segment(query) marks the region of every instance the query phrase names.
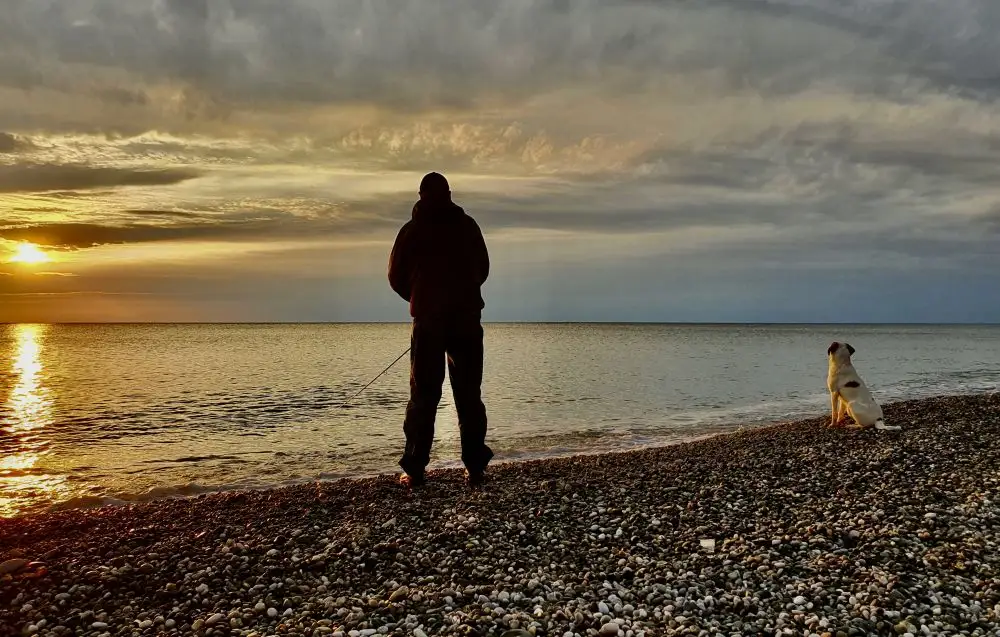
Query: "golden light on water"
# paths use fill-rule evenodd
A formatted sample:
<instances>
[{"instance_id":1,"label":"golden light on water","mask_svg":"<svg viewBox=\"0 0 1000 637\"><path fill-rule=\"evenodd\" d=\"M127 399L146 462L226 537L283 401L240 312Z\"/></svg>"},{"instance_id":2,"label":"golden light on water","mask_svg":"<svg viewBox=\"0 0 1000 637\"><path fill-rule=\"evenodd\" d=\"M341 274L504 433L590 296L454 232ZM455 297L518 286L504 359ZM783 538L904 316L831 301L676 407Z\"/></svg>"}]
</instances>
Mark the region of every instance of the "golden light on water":
<instances>
[{"instance_id":1,"label":"golden light on water","mask_svg":"<svg viewBox=\"0 0 1000 637\"><path fill-rule=\"evenodd\" d=\"M25 503L40 498L51 500L57 494L66 491L65 478L50 474L38 465L45 455L47 443L43 430L53 422L52 400L44 381L42 349L48 325L18 325L12 327L13 346L10 370L14 380L2 409L3 446L0 451L0 516L10 516L24 508Z\"/></svg>"},{"instance_id":2,"label":"golden light on water","mask_svg":"<svg viewBox=\"0 0 1000 637\"><path fill-rule=\"evenodd\" d=\"M16 379L7 403L13 417L13 422L5 429L12 433L27 431L45 426L51 422L51 404L47 390L42 383L41 376L43 369L41 359L41 344L47 326L35 325L19 325L14 328L15 343L16 347L12 367L12 371Z\"/></svg>"},{"instance_id":3,"label":"golden light on water","mask_svg":"<svg viewBox=\"0 0 1000 637\"><path fill-rule=\"evenodd\" d=\"M12 256L8 260L9 263L19 263L28 265L46 263L52 260L50 256L43 251L39 246L29 242L22 242L17 245Z\"/></svg>"}]
</instances>

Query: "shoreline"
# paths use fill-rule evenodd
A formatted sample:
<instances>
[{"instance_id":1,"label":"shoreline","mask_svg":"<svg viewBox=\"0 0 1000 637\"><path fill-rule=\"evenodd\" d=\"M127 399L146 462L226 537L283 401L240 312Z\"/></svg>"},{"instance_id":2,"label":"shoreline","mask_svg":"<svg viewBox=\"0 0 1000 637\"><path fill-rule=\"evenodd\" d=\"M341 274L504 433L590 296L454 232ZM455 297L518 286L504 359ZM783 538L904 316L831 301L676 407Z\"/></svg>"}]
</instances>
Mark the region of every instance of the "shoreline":
<instances>
[{"instance_id":1,"label":"shoreline","mask_svg":"<svg viewBox=\"0 0 1000 637\"><path fill-rule=\"evenodd\" d=\"M6 520L15 520L53 513L90 510L104 508L141 506L167 500L189 500L218 495L274 491L317 484L334 485L344 482L366 481L398 477L400 470L349 475L323 476L259 485L229 485L213 486L193 483L174 487L157 487L140 494L125 494L102 496L80 496L39 509L12 516L0 516L0 523ZM780 421L755 424L746 427L733 425L731 429L680 437L675 440L625 445L609 449L589 448L564 451L532 453L509 457L496 457L490 464L490 468L522 463L575 458L599 455L610 455L665 448L697 442L742 431L786 424L794 421ZM443 474L464 471L460 460L455 459L432 464L428 470L429 474Z\"/></svg>"},{"instance_id":2,"label":"shoreline","mask_svg":"<svg viewBox=\"0 0 1000 637\"><path fill-rule=\"evenodd\" d=\"M43 560L47 573L31 580L25 570L0 580L0 634L50 634L377 635L493 635L517 627L542 635L750 633L825 634L991 634L1000 624L1000 466L1000 396L960 395L885 404L886 417L904 426L903 432L829 430L824 417L772 424L659 447L495 463L485 491L467 490L458 469L432 469L427 487L412 494L396 485L395 475L318 481L272 489L223 492L116 506L47 512L0 520L0 559ZM701 545L714 539L714 553Z\"/></svg>"},{"instance_id":3,"label":"shoreline","mask_svg":"<svg viewBox=\"0 0 1000 637\"><path fill-rule=\"evenodd\" d=\"M115 492L104 494L76 495L64 500L25 508L13 515L0 515L0 522L62 511L85 510L106 507L138 506L163 500L188 499L227 493L238 493L246 491L268 491L318 483L335 483L345 480L368 480L399 473L399 468L394 466L389 469L352 473L329 474L322 471L315 475L274 482L255 483L241 482L210 484L195 482L159 485L140 492ZM748 407L727 408L723 411L732 412L735 420L728 422L715 416L703 425L707 432L669 435L665 434L654 435L651 440L616 442L612 439L610 445L577 447L568 449L516 452L510 455L498 454L491 464L492 467L513 463L631 452L670 447L750 430L795 423L808 418L807 414L821 410L826 404L826 398L817 410L808 410L802 406L778 420L761 416L748 417ZM959 396L978 396L982 391L974 391L913 397L894 401L907 402ZM431 471L462 470L462 465L458 458L432 462ZM706 410L704 416L712 416L714 410Z\"/></svg>"},{"instance_id":4,"label":"shoreline","mask_svg":"<svg viewBox=\"0 0 1000 637\"><path fill-rule=\"evenodd\" d=\"M146 491L73 496L63 501L38 505L9 516L0 515L0 521L9 520L57 512L112 507L138 506L157 501L177 499L183 500L220 494L277 490L318 483L338 483L345 480L369 480L400 473L397 466L390 469L350 474L327 474L323 472L312 476L267 483L241 483L206 484L195 482L154 486ZM808 418L806 409L802 406L794 413L777 420L759 416L746 418L748 407L726 409L735 413L734 422L727 422L717 418L705 424L708 432L698 433L654 436L653 440L638 442L614 442L609 446L590 446L565 449L519 452L509 455L498 454L490 467L515 463L632 452L676 446L741 432L796 423ZM982 395L982 391L974 391L923 396L893 401L908 402L954 397ZM462 470L461 461L456 458L432 462L431 471ZM710 416L713 410L707 410L704 415ZM745 418L737 419L742 412Z\"/></svg>"}]
</instances>

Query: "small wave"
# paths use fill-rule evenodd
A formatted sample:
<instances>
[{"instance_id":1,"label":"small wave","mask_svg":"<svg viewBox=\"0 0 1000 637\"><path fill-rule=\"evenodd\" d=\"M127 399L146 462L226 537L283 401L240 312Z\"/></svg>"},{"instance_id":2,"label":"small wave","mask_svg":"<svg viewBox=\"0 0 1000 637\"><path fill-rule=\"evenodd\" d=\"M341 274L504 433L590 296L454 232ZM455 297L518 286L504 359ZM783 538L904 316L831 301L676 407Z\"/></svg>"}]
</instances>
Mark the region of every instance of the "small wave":
<instances>
[{"instance_id":1,"label":"small wave","mask_svg":"<svg viewBox=\"0 0 1000 637\"><path fill-rule=\"evenodd\" d=\"M49 505L48 511L56 511L83 508L93 508L105 506L119 506L164 499L195 497L204 494L249 488L242 485L227 485L211 486L194 483L189 483L184 485L162 486L154 487L142 492L127 492L111 494L98 494L77 496Z\"/></svg>"},{"instance_id":2,"label":"small wave","mask_svg":"<svg viewBox=\"0 0 1000 637\"><path fill-rule=\"evenodd\" d=\"M176 486L160 486L151 488L140 494L120 494L119 499L127 501L144 501L177 497L190 497L225 490L228 488L237 488L235 485L231 486L227 485L215 486L204 485L197 483L188 483L188 484Z\"/></svg>"},{"instance_id":3,"label":"small wave","mask_svg":"<svg viewBox=\"0 0 1000 637\"><path fill-rule=\"evenodd\" d=\"M26 468L20 468L0 469L0 478L14 478L30 476L46 476L51 474L47 469L40 467L28 467Z\"/></svg>"},{"instance_id":4,"label":"small wave","mask_svg":"<svg viewBox=\"0 0 1000 637\"><path fill-rule=\"evenodd\" d=\"M94 508L111 505L123 505L128 503L112 497L92 495L82 495L52 504L48 508L49 511L57 511L75 509L81 509Z\"/></svg>"},{"instance_id":5,"label":"small wave","mask_svg":"<svg viewBox=\"0 0 1000 637\"><path fill-rule=\"evenodd\" d=\"M188 456L172 459L153 459L140 461L141 464L160 464L183 463L190 463L221 460L232 461L241 461L240 457L228 455L207 455L203 456Z\"/></svg>"}]
</instances>

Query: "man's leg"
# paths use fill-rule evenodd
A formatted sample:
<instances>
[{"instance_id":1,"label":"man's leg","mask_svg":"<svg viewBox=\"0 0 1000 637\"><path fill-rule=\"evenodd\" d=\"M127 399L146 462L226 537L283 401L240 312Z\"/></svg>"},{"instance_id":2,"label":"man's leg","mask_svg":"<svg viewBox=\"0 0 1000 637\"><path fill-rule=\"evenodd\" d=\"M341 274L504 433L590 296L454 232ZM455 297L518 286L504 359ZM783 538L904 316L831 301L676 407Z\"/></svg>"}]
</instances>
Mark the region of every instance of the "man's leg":
<instances>
[{"instance_id":1,"label":"man's leg","mask_svg":"<svg viewBox=\"0 0 1000 637\"><path fill-rule=\"evenodd\" d=\"M406 442L404 454L399 463L405 473L421 481L428 462L433 442L435 414L441 397L445 370L445 350L444 333L440 325L427 324L414 320L411 333L410 372L410 397L403 426Z\"/></svg>"},{"instance_id":2,"label":"man's leg","mask_svg":"<svg viewBox=\"0 0 1000 637\"><path fill-rule=\"evenodd\" d=\"M481 396L484 357L483 338L483 329L479 320L475 319L456 322L448 331L447 346L449 376L451 382L460 429L463 461L472 480L480 476L493 456L493 452L485 443L487 428L487 415Z\"/></svg>"}]
</instances>

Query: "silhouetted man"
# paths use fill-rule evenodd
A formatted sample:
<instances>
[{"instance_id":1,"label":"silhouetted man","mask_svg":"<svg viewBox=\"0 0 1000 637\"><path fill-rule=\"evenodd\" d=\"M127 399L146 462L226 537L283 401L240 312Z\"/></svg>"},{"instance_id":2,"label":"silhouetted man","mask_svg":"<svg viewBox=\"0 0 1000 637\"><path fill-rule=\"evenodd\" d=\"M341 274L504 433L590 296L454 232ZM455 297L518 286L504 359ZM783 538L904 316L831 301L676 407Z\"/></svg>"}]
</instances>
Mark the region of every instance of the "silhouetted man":
<instances>
[{"instance_id":1,"label":"silhouetted man","mask_svg":"<svg viewBox=\"0 0 1000 637\"><path fill-rule=\"evenodd\" d=\"M404 421L405 451L399 463L404 472L399 480L406 486L415 487L423 484L434 436L435 415L442 393L446 359L460 428L463 461L469 485L476 486L483 482L485 469L494 454L485 443L487 424L486 410L481 398L484 353L481 314L485 304L480 291L489 274L489 256L482 233L477 223L452 201L449 184L443 175L433 172L424 176L420 184L419 201L414 205L411 219L399 231L389 258L388 277L392 289L409 304L412 321L410 363L410 396Z\"/></svg>"}]
</instances>

